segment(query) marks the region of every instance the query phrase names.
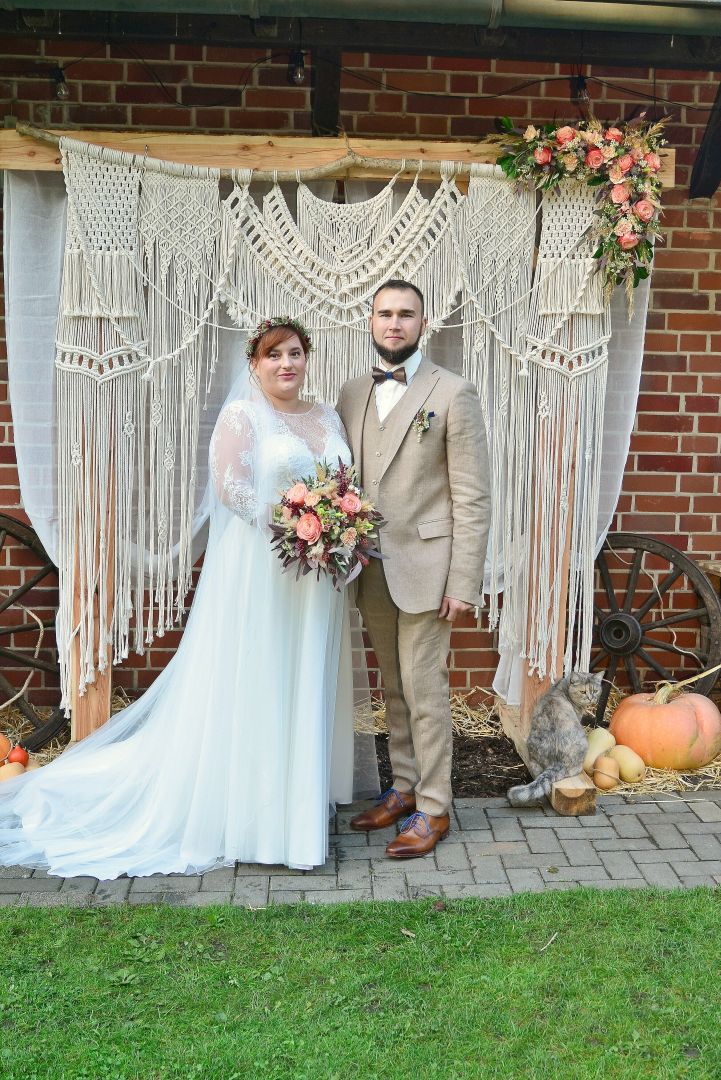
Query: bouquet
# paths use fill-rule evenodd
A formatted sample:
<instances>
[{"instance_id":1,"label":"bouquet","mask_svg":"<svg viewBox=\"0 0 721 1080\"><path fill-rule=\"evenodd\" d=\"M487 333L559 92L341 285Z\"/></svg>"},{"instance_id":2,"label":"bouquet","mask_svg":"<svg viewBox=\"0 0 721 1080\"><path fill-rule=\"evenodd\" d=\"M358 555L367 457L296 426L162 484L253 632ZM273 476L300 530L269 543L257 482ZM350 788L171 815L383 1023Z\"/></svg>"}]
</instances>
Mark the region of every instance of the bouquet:
<instances>
[{"instance_id":1,"label":"bouquet","mask_svg":"<svg viewBox=\"0 0 721 1080\"><path fill-rule=\"evenodd\" d=\"M625 284L630 316L633 289L648 276L653 257L653 242L660 234L661 195L662 185L659 174L662 164L660 152L666 141L663 135L665 119L647 124L640 118L618 127L605 125L593 117L574 126L550 124L535 126L530 123L522 133L509 118L502 118L504 153L496 161L509 177L544 190L552 189L567 178L583 181L596 189L597 215L595 235L598 245L594 253L604 278L605 297L607 302L616 284Z\"/></svg>"},{"instance_id":2,"label":"bouquet","mask_svg":"<svg viewBox=\"0 0 721 1080\"><path fill-rule=\"evenodd\" d=\"M271 544L286 569L297 563L296 580L313 570L320 579L321 572L328 574L337 589L353 580L372 557L382 558L378 546L378 530L386 523L358 485L354 468L346 466L339 458L337 470L320 461L316 466L316 475L299 480L283 493L280 502L273 507L271 531L273 537Z\"/></svg>"}]
</instances>

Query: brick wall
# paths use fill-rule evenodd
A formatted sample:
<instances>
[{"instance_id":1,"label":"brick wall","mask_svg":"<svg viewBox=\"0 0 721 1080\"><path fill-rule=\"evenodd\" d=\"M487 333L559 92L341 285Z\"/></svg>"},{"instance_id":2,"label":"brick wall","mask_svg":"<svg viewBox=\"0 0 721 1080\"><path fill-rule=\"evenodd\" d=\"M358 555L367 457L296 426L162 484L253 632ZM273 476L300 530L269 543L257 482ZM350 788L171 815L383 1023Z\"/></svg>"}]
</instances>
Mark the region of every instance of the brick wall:
<instances>
[{"instance_id":1,"label":"brick wall","mask_svg":"<svg viewBox=\"0 0 721 1080\"><path fill-rule=\"evenodd\" d=\"M692 108L713 103L719 78L715 73L656 70L656 95L683 104L670 108L669 142L677 149L677 188L665 193L667 242L657 252L639 408L617 518L618 528L662 537L697 557L721 557L721 502L718 488L721 459L721 375L718 354L721 344L721 303L715 295L721 283L721 210L718 199L687 201L690 172L708 114ZM6 43L0 66L0 93L4 114L43 125L309 134L310 128L310 75L304 87L290 87L286 81L287 54L194 45L124 44L94 47L86 41L16 39ZM559 64L347 53L342 58L341 106L343 124L349 135L474 139L493 130L493 117L504 114L521 121L572 120L576 112L569 100L568 67ZM647 68L590 68L587 74L621 88L589 82L595 112L600 119L628 118L644 93L652 93L653 73ZM467 625L454 630L452 683L457 689L489 685L495 662L490 635ZM0 510L20 515L4 363L0 369ZM168 634L145 657L132 659L114 674L115 682L133 691L146 687L171 656L180 636ZM55 103L48 79L32 77L51 63L64 64L71 95L69 102ZM15 574L11 553L4 551L0 572ZM513 88L535 79L540 82L516 93ZM487 94L502 94L499 100L482 100Z\"/></svg>"}]
</instances>

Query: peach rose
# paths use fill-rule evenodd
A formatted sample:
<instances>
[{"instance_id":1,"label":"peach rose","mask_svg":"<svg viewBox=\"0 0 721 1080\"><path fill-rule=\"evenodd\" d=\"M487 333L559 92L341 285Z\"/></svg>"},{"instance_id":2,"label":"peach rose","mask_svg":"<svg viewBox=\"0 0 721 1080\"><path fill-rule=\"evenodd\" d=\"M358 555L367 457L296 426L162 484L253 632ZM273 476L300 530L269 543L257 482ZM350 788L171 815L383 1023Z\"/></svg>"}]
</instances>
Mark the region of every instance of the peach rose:
<instances>
[{"instance_id":1,"label":"peach rose","mask_svg":"<svg viewBox=\"0 0 721 1080\"><path fill-rule=\"evenodd\" d=\"M625 178L625 175L615 162L608 171L609 178L613 184L619 184L623 182Z\"/></svg>"},{"instance_id":2,"label":"peach rose","mask_svg":"<svg viewBox=\"0 0 721 1080\"><path fill-rule=\"evenodd\" d=\"M576 130L569 126L560 127L556 132L556 141L559 146L564 146L573 141L577 134Z\"/></svg>"},{"instance_id":3,"label":"peach rose","mask_svg":"<svg viewBox=\"0 0 721 1080\"><path fill-rule=\"evenodd\" d=\"M643 154L641 150L637 145L631 148L630 154L634 162L640 162L643 158Z\"/></svg>"},{"instance_id":4,"label":"peach rose","mask_svg":"<svg viewBox=\"0 0 721 1080\"><path fill-rule=\"evenodd\" d=\"M361 499L353 492L349 491L341 498L340 507L345 514L353 515L358 513L361 508Z\"/></svg>"},{"instance_id":5,"label":"peach rose","mask_svg":"<svg viewBox=\"0 0 721 1080\"><path fill-rule=\"evenodd\" d=\"M661 166L661 159L659 155L652 152L650 152L644 155L644 160L651 171L655 172L659 170Z\"/></svg>"},{"instance_id":6,"label":"peach rose","mask_svg":"<svg viewBox=\"0 0 721 1080\"><path fill-rule=\"evenodd\" d=\"M537 147L534 151L533 157L538 165L547 165L552 159L552 153L549 147Z\"/></svg>"},{"instance_id":7,"label":"peach rose","mask_svg":"<svg viewBox=\"0 0 721 1080\"><path fill-rule=\"evenodd\" d=\"M655 209L652 203L644 198L634 203L632 209L636 216L644 223L651 221L655 214Z\"/></svg>"},{"instance_id":8,"label":"peach rose","mask_svg":"<svg viewBox=\"0 0 721 1080\"><path fill-rule=\"evenodd\" d=\"M529 124L523 135L524 140L529 142L536 138L540 133L534 126Z\"/></svg>"},{"instance_id":9,"label":"peach rose","mask_svg":"<svg viewBox=\"0 0 721 1080\"><path fill-rule=\"evenodd\" d=\"M305 499L308 494L308 489L304 483L297 483L292 486L286 494L286 499L292 504L298 506L303 505Z\"/></svg>"},{"instance_id":10,"label":"peach rose","mask_svg":"<svg viewBox=\"0 0 721 1080\"><path fill-rule=\"evenodd\" d=\"M614 232L617 237L625 236L633 232L633 227L629 219L624 217L619 220L614 229Z\"/></svg>"},{"instance_id":11,"label":"peach rose","mask_svg":"<svg viewBox=\"0 0 721 1080\"><path fill-rule=\"evenodd\" d=\"M613 146L603 145L600 149L605 161L609 161L614 157L615 151Z\"/></svg>"},{"instance_id":12,"label":"peach rose","mask_svg":"<svg viewBox=\"0 0 721 1080\"><path fill-rule=\"evenodd\" d=\"M574 153L561 154L561 159L568 172L572 172L577 168L579 161Z\"/></svg>"},{"instance_id":13,"label":"peach rose","mask_svg":"<svg viewBox=\"0 0 721 1080\"><path fill-rule=\"evenodd\" d=\"M630 189L628 185L624 183L615 184L611 189L611 199L615 205L619 205L627 201L630 196Z\"/></svg>"},{"instance_id":14,"label":"peach rose","mask_svg":"<svg viewBox=\"0 0 721 1080\"><path fill-rule=\"evenodd\" d=\"M634 160L631 154L626 153L617 159L616 164L623 173L627 173L634 165Z\"/></svg>"},{"instance_id":15,"label":"peach rose","mask_svg":"<svg viewBox=\"0 0 721 1080\"><path fill-rule=\"evenodd\" d=\"M281 510L282 516L285 521L291 520L293 516L293 510L289 506L283 505Z\"/></svg>"},{"instance_id":16,"label":"peach rose","mask_svg":"<svg viewBox=\"0 0 721 1080\"><path fill-rule=\"evenodd\" d=\"M615 127L607 128L604 134L606 139L619 143L623 142L623 133L619 129Z\"/></svg>"},{"instance_id":17,"label":"peach rose","mask_svg":"<svg viewBox=\"0 0 721 1080\"><path fill-rule=\"evenodd\" d=\"M321 501L322 497L322 492L310 492L305 499L305 506L309 508L315 507Z\"/></svg>"},{"instance_id":18,"label":"peach rose","mask_svg":"<svg viewBox=\"0 0 721 1080\"><path fill-rule=\"evenodd\" d=\"M604 157L602 153L599 149L594 148L594 149L589 150L585 157L585 162L586 166L592 169L599 169L604 163Z\"/></svg>"},{"instance_id":19,"label":"peach rose","mask_svg":"<svg viewBox=\"0 0 721 1080\"><path fill-rule=\"evenodd\" d=\"M296 526L296 533L299 538L313 544L320 538L322 531L321 522L315 514L309 513L305 513L299 519Z\"/></svg>"},{"instance_id":20,"label":"peach rose","mask_svg":"<svg viewBox=\"0 0 721 1080\"><path fill-rule=\"evenodd\" d=\"M640 237L633 233L629 233L629 234L619 237L619 244L622 250L627 251L634 248L638 245Z\"/></svg>"},{"instance_id":21,"label":"peach rose","mask_svg":"<svg viewBox=\"0 0 721 1080\"><path fill-rule=\"evenodd\" d=\"M355 528L351 528L344 530L340 537L341 543L346 547L351 549L355 546L357 538L357 532Z\"/></svg>"}]
</instances>

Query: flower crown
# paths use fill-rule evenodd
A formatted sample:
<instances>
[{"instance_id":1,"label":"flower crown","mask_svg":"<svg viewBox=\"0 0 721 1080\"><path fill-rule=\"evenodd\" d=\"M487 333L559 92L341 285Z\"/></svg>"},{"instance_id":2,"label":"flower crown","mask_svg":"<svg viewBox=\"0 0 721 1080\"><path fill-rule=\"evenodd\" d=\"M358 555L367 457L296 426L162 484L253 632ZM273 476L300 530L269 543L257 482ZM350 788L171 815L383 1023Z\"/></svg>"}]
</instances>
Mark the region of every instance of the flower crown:
<instances>
[{"instance_id":1,"label":"flower crown","mask_svg":"<svg viewBox=\"0 0 721 1080\"><path fill-rule=\"evenodd\" d=\"M270 330L277 327L289 327L296 331L302 343L307 343L306 351L311 352L313 348L309 333L301 321L289 316L277 316L271 318L267 318L260 322L256 329L248 339L246 347L246 356L251 359L262 337Z\"/></svg>"}]
</instances>

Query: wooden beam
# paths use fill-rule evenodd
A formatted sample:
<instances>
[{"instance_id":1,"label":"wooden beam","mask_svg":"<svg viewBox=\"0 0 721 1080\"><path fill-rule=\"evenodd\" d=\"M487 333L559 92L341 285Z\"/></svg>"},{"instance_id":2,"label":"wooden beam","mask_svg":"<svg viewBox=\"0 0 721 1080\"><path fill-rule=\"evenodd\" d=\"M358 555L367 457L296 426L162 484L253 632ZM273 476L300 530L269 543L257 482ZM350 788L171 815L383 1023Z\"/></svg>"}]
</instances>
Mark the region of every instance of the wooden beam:
<instances>
[{"instance_id":1,"label":"wooden beam","mask_svg":"<svg viewBox=\"0 0 721 1080\"><path fill-rule=\"evenodd\" d=\"M338 135L340 116L341 55L338 49L319 46L312 49L311 58L313 83L311 95L312 131L315 137Z\"/></svg>"},{"instance_id":2,"label":"wooden beam","mask_svg":"<svg viewBox=\"0 0 721 1080\"><path fill-rule=\"evenodd\" d=\"M178 14L82 11L54 12L0 12L0 36L138 43L153 41L219 45L240 49L268 47L277 52L297 48L301 20L294 18L255 20L244 16L201 14ZM302 39L306 48L325 46L349 52L397 53L577 63L580 53L579 30L506 27L490 31L481 25L407 22L398 25L399 34L389 33L389 24L378 19L302 19ZM721 70L721 37L660 33L584 30L582 50L584 63L641 68L657 67L690 70Z\"/></svg>"},{"instance_id":3,"label":"wooden beam","mask_svg":"<svg viewBox=\"0 0 721 1080\"><path fill-rule=\"evenodd\" d=\"M710 114L692 171L689 193L690 199L702 197L712 198L721 183L721 84L716 94L713 110Z\"/></svg>"},{"instance_id":4,"label":"wooden beam","mask_svg":"<svg viewBox=\"0 0 721 1080\"><path fill-rule=\"evenodd\" d=\"M84 141L155 158L218 168L291 171L320 167L346 157L349 143L343 138L282 136L220 135L126 131L53 130L53 136L66 135ZM450 160L466 165L477 163L495 163L500 152L499 144L487 142L435 141L364 139L354 137L350 145L353 151L362 157L415 160L433 163ZM12 129L0 130L0 169L27 171L61 171L61 162L57 147L23 135ZM327 175L342 178L388 177L389 171L350 167ZM673 186L675 182L675 151L667 149L661 152L664 162L660 175L664 186ZM403 174L409 178L415 175L414 169Z\"/></svg>"}]
</instances>

